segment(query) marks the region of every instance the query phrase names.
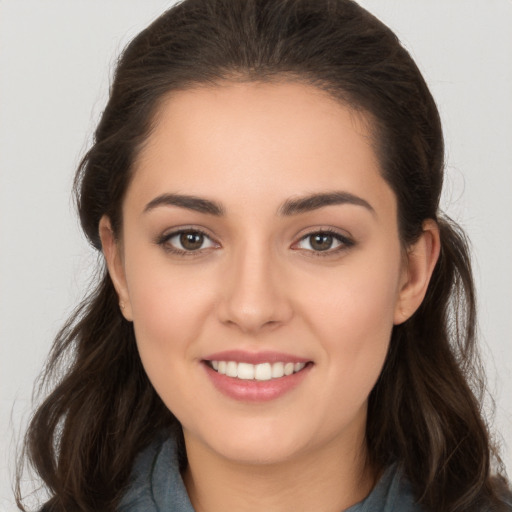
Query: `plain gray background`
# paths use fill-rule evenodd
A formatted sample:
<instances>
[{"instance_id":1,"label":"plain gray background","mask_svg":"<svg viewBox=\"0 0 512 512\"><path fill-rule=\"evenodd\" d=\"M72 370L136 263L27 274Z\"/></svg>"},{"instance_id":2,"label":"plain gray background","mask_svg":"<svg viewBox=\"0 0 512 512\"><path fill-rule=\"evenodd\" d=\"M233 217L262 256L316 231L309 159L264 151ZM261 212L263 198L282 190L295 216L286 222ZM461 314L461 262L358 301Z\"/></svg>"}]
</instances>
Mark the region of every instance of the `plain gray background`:
<instances>
[{"instance_id":1,"label":"plain gray background","mask_svg":"<svg viewBox=\"0 0 512 512\"><path fill-rule=\"evenodd\" d=\"M135 34L173 2L160 0L0 0L0 394L0 512L15 510L10 489L13 471L14 449L24 422L30 414L32 386L56 332L82 295L97 257L81 237L71 201L70 190L74 171L90 140L90 136L106 100L110 71L120 50ZM496 399L496 423L503 437L505 462L512 473L512 200L512 1L504 0L360 0L362 4L394 29L420 66L439 105L444 124L447 146L447 174L444 207L468 232L473 242L477 285L479 293L482 346L489 374L489 386Z\"/></svg>"}]
</instances>

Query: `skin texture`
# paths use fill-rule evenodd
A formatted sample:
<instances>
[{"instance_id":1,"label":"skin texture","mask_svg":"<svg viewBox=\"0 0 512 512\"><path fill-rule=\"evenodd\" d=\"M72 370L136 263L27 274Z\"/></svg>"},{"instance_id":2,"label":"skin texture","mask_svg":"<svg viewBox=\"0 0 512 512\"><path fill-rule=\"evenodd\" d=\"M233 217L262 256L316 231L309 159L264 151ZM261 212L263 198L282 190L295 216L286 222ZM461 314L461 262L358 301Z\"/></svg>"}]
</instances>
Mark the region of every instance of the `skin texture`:
<instances>
[{"instance_id":1,"label":"skin texture","mask_svg":"<svg viewBox=\"0 0 512 512\"><path fill-rule=\"evenodd\" d=\"M414 247L404 248L398 237L396 196L381 176L366 119L312 87L296 83L229 83L172 93L160 107L154 129L139 156L123 206L123 234L116 239L105 216L99 226L106 260L127 319L133 322L142 362L158 394L183 425L189 463L184 478L193 504L198 511L241 510L341 510L363 499L373 487L379 469L366 466L364 434L367 398L383 366L393 325L405 321L421 303L439 252L439 237L435 222L425 221L423 234ZM227 396L213 385L204 361L212 353L236 349L248 354L276 351L309 361L305 374L296 386L272 400L246 401ZM370 206L347 203L330 205L284 216L283 204L306 196L334 192L350 193ZM147 205L163 194L179 194L212 200L224 210L220 216L170 204ZM207 235L198 249L184 255L179 236L170 237L179 229L198 229ZM345 237L324 251L314 250L310 235L328 230Z\"/></svg>"}]
</instances>

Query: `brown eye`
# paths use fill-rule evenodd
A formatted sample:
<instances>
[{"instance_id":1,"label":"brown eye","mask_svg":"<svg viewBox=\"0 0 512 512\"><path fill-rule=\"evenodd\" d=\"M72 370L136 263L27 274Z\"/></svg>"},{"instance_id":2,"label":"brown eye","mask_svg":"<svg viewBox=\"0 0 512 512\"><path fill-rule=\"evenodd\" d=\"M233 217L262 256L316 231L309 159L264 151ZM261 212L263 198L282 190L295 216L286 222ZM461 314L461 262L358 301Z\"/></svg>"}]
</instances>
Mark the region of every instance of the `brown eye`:
<instances>
[{"instance_id":1,"label":"brown eye","mask_svg":"<svg viewBox=\"0 0 512 512\"><path fill-rule=\"evenodd\" d=\"M167 251L176 253L177 254L183 254L197 252L207 249L213 248L218 246L209 236L198 230L189 229L185 230L180 230L161 237L157 242L158 244L163 246Z\"/></svg>"},{"instance_id":2,"label":"brown eye","mask_svg":"<svg viewBox=\"0 0 512 512\"><path fill-rule=\"evenodd\" d=\"M180 244L182 248L188 251L194 251L199 249L202 247L205 238L203 234L198 232L185 232L180 234L180 239L179 237Z\"/></svg>"},{"instance_id":3,"label":"brown eye","mask_svg":"<svg viewBox=\"0 0 512 512\"><path fill-rule=\"evenodd\" d=\"M350 239L338 233L327 231L318 231L309 234L300 239L298 243L294 245L295 249L305 250L317 253L333 253L350 247L354 245L354 242Z\"/></svg>"},{"instance_id":4,"label":"brown eye","mask_svg":"<svg viewBox=\"0 0 512 512\"><path fill-rule=\"evenodd\" d=\"M311 248L316 251L324 251L329 249L333 246L334 238L332 235L325 233L319 233L309 236L310 244Z\"/></svg>"}]
</instances>

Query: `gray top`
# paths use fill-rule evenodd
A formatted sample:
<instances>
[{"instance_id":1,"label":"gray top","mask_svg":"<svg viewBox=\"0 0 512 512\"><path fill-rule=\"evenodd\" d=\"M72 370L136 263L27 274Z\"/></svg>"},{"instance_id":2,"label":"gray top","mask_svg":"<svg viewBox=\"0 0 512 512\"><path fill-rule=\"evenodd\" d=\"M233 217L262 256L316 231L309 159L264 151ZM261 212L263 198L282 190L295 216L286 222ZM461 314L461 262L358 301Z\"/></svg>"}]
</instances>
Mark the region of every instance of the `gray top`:
<instances>
[{"instance_id":1,"label":"gray top","mask_svg":"<svg viewBox=\"0 0 512 512\"><path fill-rule=\"evenodd\" d=\"M168 439L163 442L155 443L141 453L136 461L132 478L132 483L122 500L119 508L119 512L194 512L179 471L176 445L173 439ZM421 512L422 508L416 504L411 492L410 487L396 466L391 466L385 472L376 486L366 499L346 510L346 512Z\"/></svg>"}]
</instances>

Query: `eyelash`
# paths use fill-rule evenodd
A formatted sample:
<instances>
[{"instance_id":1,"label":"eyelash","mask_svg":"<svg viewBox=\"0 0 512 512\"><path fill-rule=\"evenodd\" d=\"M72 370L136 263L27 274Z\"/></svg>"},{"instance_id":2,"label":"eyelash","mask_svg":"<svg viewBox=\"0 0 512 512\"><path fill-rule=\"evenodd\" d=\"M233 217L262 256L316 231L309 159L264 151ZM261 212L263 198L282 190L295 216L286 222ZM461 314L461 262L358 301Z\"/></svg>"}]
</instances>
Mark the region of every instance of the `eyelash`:
<instances>
[{"instance_id":1,"label":"eyelash","mask_svg":"<svg viewBox=\"0 0 512 512\"><path fill-rule=\"evenodd\" d=\"M216 242L204 231L200 229L191 227L177 230L167 234L158 237L156 241L157 245L162 246L166 252L181 256L190 257L196 256L215 246L219 247L221 245ZM355 245L355 241L331 229L325 228L310 232L304 235L296 242L292 246L293 250L304 251L315 257L328 257L348 249ZM209 240L212 245L209 247L192 250L180 249L171 244L169 241L184 234L201 235L205 240ZM340 244L333 249L329 248L324 250L302 249L296 246L307 239L319 235L326 235L331 237Z\"/></svg>"},{"instance_id":2,"label":"eyelash","mask_svg":"<svg viewBox=\"0 0 512 512\"><path fill-rule=\"evenodd\" d=\"M347 250L355 245L355 241L348 237L341 234L333 229L323 228L308 233L302 236L298 241L293 244L292 248L302 242L314 236L321 235L326 235L331 237L340 244L338 246L332 249L330 248L323 251L297 248L294 250L302 250L307 252L314 257L327 257L339 254L339 253Z\"/></svg>"},{"instance_id":3,"label":"eyelash","mask_svg":"<svg viewBox=\"0 0 512 512\"><path fill-rule=\"evenodd\" d=\"M156 240L157 245L162 246L166 252L167 252L181 256L192 257L200 254L211 247L194 250L179 249L171 244L170 242L173 238L178 237L184 234L201 235L205 240L209 240L212 244L212 246L219 246L219 244L213 240L211 236L201 229L191 227L189 228L180 229L161 236Z\"/></svg>"}]
</instances>

